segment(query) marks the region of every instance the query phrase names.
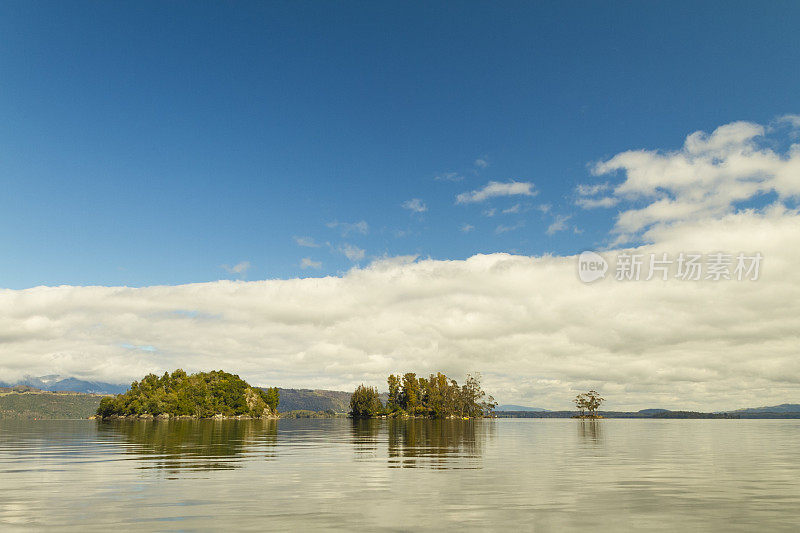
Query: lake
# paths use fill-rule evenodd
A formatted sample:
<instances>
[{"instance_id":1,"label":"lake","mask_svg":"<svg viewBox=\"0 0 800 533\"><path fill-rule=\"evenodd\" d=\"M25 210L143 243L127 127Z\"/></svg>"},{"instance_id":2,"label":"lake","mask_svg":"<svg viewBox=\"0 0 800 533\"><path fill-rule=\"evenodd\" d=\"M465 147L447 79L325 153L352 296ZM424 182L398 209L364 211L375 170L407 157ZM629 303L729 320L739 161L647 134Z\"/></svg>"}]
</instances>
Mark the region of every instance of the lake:
<instances>
[{"instance_id":1,"label":"lake","mask_svg":"<svg viewBox=\"0 0 800 533\"><path fill-rule=\"evenodd\" d=\"M53 528L87 531L132 530L391 530L654 531L796 531L800 525L800 420L636 420L510 419L467 421L308 419L274 421L153 421L131 422L65 421L0 421L0 529L7 531Z\"/></svg>"}]
</instances>

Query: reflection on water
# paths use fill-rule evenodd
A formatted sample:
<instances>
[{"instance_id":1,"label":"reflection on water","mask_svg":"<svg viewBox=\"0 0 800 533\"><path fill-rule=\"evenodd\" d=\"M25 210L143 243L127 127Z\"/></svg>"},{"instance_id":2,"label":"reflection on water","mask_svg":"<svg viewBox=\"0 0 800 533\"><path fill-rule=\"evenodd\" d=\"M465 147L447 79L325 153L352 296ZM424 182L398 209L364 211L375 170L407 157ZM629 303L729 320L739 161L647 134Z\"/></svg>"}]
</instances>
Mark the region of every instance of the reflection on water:
<instances>
[{"instance_id":1,"label":"reflection on water","mask_svg":"<svg viewBox=\"0 0 800 533\"><path fill-rule=\"evenodd\" d=\"M469 420L390 419L386 420L367 419L365 420L351 420L352 440L356 457L363 460L379 458L382 449L386 449L387 465L391 468L416 468L449 469L480 468L481 444L492 435L493 421Z\"/></svg>"},{"instance_id":2,"label":"reflection on water","mask_svg":"<svg viewBox=\"0 0 800 533\"><path fill-rule=\"evenodd\" d=\"M174 473L183 470L205 470L238 468L242 466L241 457L254 452L264 459L274 457L274 447L277 441L277 420L186 420L164 421L143 420L139 421L111 421L97 422L99 437L112 440L119 437L124 441L123 452L145 460L139 469L159 469Z\"/></svg>"},{"instance_id":3,"label":"reflection on water","mask_svg":"<svg viewBox=\"0 0 800 533\"><path fill-rule=\"evenodd\" d=\"M493 427L490 422L479 421L441 420L430 421L424 420L391 420L388 429L388 444L389 466L394 467L462 468L478 468L482 441L491 434L485 430Z\"/></svg>"},{"instance_id":4,"label":"reflection on water","mask_svg":"<svg viewBox=\"0 0 800 533\"><path fill-rule=\"evenodd\" d=\"M578 428L580 436L585 442L593 444L601 444L603 436L602 433L602 427L603 421L594 419L580 419Z\"/></svg>"},{"instance_id":5,"label":"reflection on water","mask_svg":"<svg viewBox=\"0 0 800 533\"><path fill-rule=\"evenodd\" d=\"M272 421L126 421L100 423L93 421L0 421L0 531L34 530L125 531L175 530L375 530L670 531L797 531L800 502L800 463L797 459L800 420L633 420L513 419L472 421L303 419Z\"/></svg>"}]
</instances>

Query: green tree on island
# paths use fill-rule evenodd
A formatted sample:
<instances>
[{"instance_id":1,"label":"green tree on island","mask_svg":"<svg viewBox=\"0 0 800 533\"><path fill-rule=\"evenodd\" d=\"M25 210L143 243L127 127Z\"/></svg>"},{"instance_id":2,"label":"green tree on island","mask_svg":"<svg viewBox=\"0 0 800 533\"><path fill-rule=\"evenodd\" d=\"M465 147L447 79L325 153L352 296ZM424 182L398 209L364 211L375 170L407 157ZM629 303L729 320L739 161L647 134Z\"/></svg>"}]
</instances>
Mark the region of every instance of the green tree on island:
<instances>
[{"instance_id":1,"label":"green tree on island","mask_svg":"<svg viewBox=\"0 0 800 533\"><path fill-rule=\"evenodd\" d=\"M589 412L588 417L597 418L596 411L604 400L597 391L591 390L587 393L578 394L574 400L573 400L580 412L580 417L586 417L586 411Z\"/></svg>"},{"instance_id":2,"label":"green tree on island","mask_svg":"<svg viewBox=\"0 0 800 533\"><path fill-rule=\"evenodd\" d=\"M492 396L487 396L481 387L479 375L468 375L464 385L459 386L456 380L452 379L441 373L431 374L427 379L419 377L414 373L408 373L401 375L390 375L387 379L389 393L385 409L380 402L377 389L360 385L351 398L351 416L358 418L366 418L378 416L418 416L434 418L471 418L491 415L497 404Z\"/></svg>"},{"instance_id":3,"label":"green tree on island","mask_svg":"<svg viewBox=\"0 0 800 533\"><path fill-rule=\"evenodd\" d=\"M171 373L166 372L160 377L154 374L149 374L139 381L134 381L127 392L111 397L102 398L96 414L101 417L184 416L200 418L208 418L216 416L231 417L250 417L255 418L276 416L279 399L279 392L277 388L263 389L251 386L237 375L221 371L204 372L188 375L185 371L178 369Z\"/></svg>"},{"instance_id":4,"label":"green tree on island","mask_svg":"<svg viewBox=\"0 0 800 533\"><path fill-rule=\"evenodd\" d=\"M370 418L378 415L383 412L383 406L380 400L378 390L373 387L366 387L362 383L354 392L351 397L350 404L350 415L354 418Z\"/></svg>"}]
</instances>

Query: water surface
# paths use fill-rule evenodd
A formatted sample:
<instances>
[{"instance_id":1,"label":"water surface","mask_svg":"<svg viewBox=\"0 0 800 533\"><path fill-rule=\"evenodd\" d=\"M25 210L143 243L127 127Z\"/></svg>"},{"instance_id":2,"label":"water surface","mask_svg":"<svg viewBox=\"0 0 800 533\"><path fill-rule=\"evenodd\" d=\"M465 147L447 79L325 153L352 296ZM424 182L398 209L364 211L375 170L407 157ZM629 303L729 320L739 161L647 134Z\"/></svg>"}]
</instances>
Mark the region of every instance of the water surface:
<instances>
[{"instance_id":1,"label":"water surface","mask_svg":"<svg viewBox=\"0 0 800 533\"><path fill-rule=\"evenodd\" d=\"M9 531L54 528L89 531L128 530L309 530L431 530L620 531L715 531L798 530L800 526L800 420L580 420L514 419L467 421L353 421L342 419L268 421L145 421L139 422L51 421L0 421L0 529Z\"/></svg>"}]
</instances>

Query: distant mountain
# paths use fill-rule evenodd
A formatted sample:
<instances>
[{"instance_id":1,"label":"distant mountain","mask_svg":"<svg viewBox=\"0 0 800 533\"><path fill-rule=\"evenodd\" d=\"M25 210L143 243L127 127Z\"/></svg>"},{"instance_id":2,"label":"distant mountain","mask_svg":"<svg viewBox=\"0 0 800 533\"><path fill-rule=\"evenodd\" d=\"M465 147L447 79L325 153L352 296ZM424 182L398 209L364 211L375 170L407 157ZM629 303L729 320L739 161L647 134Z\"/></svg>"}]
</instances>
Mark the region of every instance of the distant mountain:
<instances>
[{"instance_id":1,"label":"distant mountain","mask_svg":"<svg viewBox=\"0 0 800 533\"><path fill-rule=\"evenodd\" d=\"M37 391L27 386L18 386L13 390L0 388L0 419L84 419L90 416L94 415L103 396L70 392L64 393L58 393Z\"/></svg>"},{"instance_id":2,"label":"distant mountain","mask_svg":"<svg viewBox=\"0 0 800 533\"><path fill-rule=\"evenodd\" d=\"M351 393L342 391L280 388L279 390L280 396L278 408L278 412L285 412L298 410L319 411L326 411L330 410L340 413L348 412Z\"/></svg>"},{"instance_id":3,"label":"distant mountain","mask_svg":"<svg viewBox=\"0 0 800 533\"><path fill-rule=\"evenodd\" d=\"M297 389L279 388L280 398L279 400L278 411L282 413L290 411L304 410L313 411L333 411L337 413L347 413L350 409L350 405L351 392L316 389ZM379 397L384 404L388 401L388 393L382 393Z\"/></svg>"},{"instance_id":4,"label":"distant mountain","mask_svg":"<svg viewBox=\"0 0 800 533\"><path fill-rule=\"evenodd\" d=\"M638 411L638 413L640 413L644 415L655 415L665 413L670 411L666 409L652 408L648 408L650 409L643 409Z\"/></svg>"},{"instance_id":5,"label":"distant mountain","mask_svg":"<svg viewBox=\"0 0 800 533\"><path fill-rule=\"evenodd\" d=\"M731 412L737 414L748 414L771 413L800 413L800 404L782 404L774 406L768 406L753 408L739 409Z\"/></svg>"},{"instance_id":6,"label":"distant mountain","mask_svg":"<svg viewBox=\"0 0 800 533\"><path fill-rule=\"evenodd\" d=\"M523 406L511 404L504 404L496 407L496 411L515 411L538 412L549 412L549 410L541 408Z\"/></svg>"},{"instance_id":7,"label":"distant mountain","mask_svg":"<svg viewBox=\"0 0 800 533\"><path fill-rule=\"evenodd\" d=\"M117 394L122 393L128 390L129 385L112 384L103 382L86 381L71 377L64 377L56 375L49 375L39 377L27 376L21 380L9 383L0 382L0 387L11 387L17 385L23 385L46 391L63 391L78 392L92 394Z\"/></svg>"}]
</instances>

